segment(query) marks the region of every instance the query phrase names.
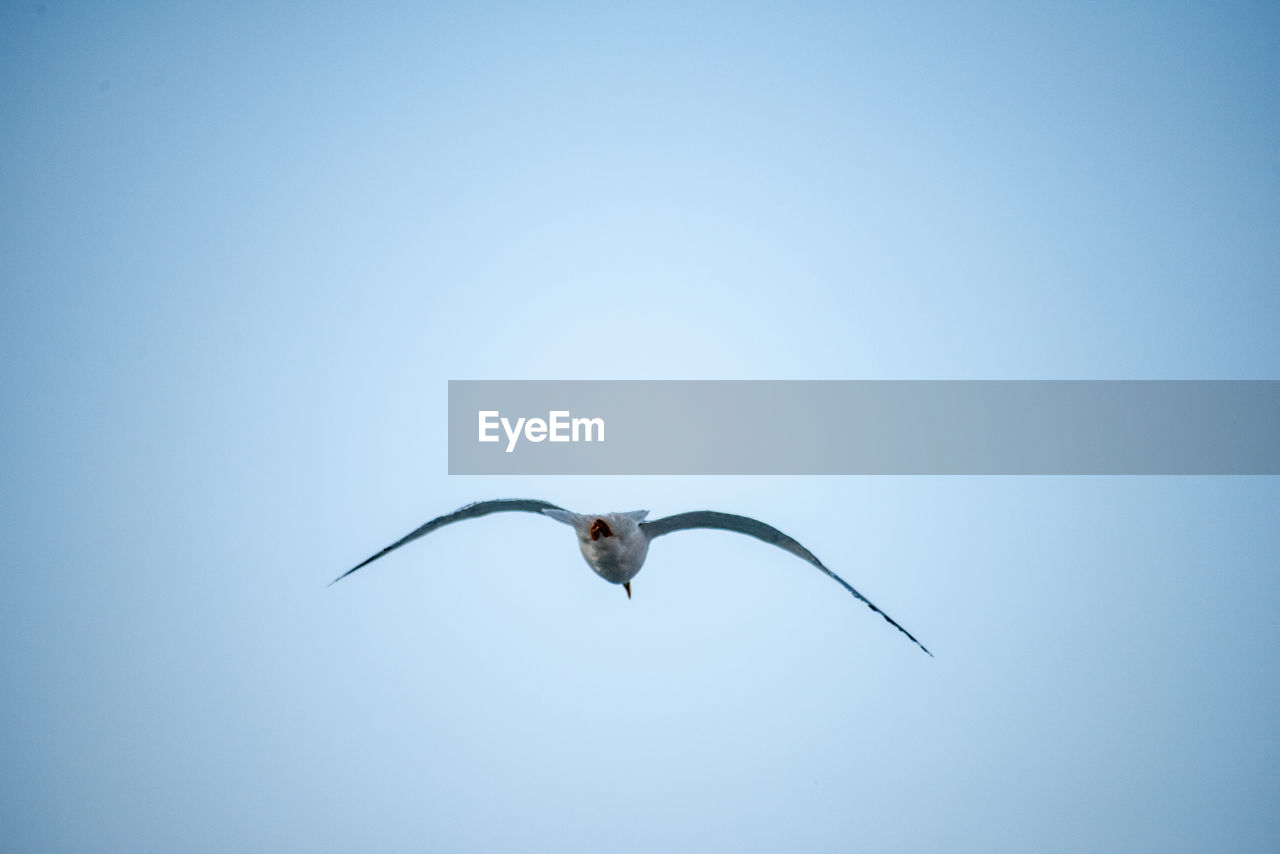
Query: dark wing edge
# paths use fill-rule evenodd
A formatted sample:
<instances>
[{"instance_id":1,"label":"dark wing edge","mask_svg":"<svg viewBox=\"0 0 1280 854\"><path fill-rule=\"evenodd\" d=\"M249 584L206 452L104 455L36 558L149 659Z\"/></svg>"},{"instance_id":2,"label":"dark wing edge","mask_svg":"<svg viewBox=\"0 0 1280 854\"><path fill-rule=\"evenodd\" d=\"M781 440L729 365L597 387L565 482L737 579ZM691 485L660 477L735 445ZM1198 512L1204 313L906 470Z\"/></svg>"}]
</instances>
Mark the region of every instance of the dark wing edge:
<instances>
[{"instance_id":1,"label":"dark wing edge","mask_svg":"<svg viewBox=\"0 0 1280 854\"><path fill-rule=\"evenodd\" d=\"M864 604L905 635L931 657L932 653L908 631L837 574L826 567L816 556L794 539L770 525L749 517L713 511L692 511L641 523L640 527L650 539L677 531L697 529L709 529L724 530L744 534L783 549L805 560L833 579Z\"/></svg>"},{"instance_id":2,"label":"dark wing edge","mask_svg":"<svg viewBox=\"0 0 1280 854\"><path fill-rule=\"evenodd\" d=\"M564 509L548 502L531 499L497 499L475 502L465 506L449 514L438 517L424 524L390 545L345 572L330 582L328 586L332 585L377 559L445 525L460 521L481 517L492 513L516 511L540 513L544 509Z\"/></svg>"}]
</instances>

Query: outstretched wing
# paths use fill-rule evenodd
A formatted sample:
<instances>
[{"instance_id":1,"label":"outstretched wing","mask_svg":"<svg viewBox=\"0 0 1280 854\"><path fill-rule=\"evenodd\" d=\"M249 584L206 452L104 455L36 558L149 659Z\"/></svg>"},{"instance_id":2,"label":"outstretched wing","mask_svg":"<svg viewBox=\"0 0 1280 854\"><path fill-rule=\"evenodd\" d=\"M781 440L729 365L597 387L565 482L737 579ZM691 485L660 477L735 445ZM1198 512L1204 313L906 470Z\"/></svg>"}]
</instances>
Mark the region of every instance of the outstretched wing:
<instances>
[{"instance_id":1,"label":"outstretched wing","mask_svg":"<svg viewBox=\"0 0 1280 854\"><path fill-rule=\"evenodd\" d=\"M650 539L676 531L695 529L714 529L731 531L747 535L783 549L805 560L829 576L918 645L923 650L932 657L932 653L909 632L837 574L828 569L819 559L797 541L768 524L748 517L712 511L693 511L642 523L640 527Z\"/></svg>"},{"instance_id":2,"label":"outstretched wing","mask_svg":"<svg viewBox=\"0 0 1280 854\"><path fill-rule=\"evenodd\" d=\"M530 499L498 499L478 502L467 505L454 512L431 520L334 579L330 586L350 574L394 550L447 524L480 517L497 512L518 511L539 513L544 509L562 510L549 502Z\"/></svg>"}]
</instances>

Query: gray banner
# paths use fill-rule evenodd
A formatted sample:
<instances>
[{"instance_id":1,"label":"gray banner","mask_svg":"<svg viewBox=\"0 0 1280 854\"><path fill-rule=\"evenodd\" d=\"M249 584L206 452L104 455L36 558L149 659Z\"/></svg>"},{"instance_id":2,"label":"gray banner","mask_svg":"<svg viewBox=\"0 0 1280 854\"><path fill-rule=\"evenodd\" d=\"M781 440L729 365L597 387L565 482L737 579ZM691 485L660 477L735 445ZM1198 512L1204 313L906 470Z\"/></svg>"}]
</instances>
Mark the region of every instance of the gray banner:
<instances>
[{"instance_id":1,"label":"gray banner","mask_svg":"<svg viewBox=\"0 0 1280 854\"><path fill-rule=\"evenodd\" d=\"M450 381L449 386L449 474L1280 474L1280 381Z\"/></svg>"}]
</instances>

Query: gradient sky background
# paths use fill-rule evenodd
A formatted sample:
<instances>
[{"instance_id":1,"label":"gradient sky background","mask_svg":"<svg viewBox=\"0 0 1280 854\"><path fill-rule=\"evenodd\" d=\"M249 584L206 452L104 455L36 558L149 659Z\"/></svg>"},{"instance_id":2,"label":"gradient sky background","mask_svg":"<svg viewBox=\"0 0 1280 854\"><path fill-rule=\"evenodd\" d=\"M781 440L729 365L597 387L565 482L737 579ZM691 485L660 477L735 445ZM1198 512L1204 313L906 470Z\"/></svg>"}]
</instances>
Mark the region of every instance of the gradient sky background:
<instances>
[{"instance_id":1,"label":"gradient sky background","mask_svg":"<svg viewBox=\"0 0 1280 854\"><path fill-rule=\"evenodd\" d=\"M1280 479L1259 477L450 478L444 473L447 379L1280 379L1280 12L1274 4L978 5L567 5L74 4L51 1L0 4L0 378L4 393L0 600L0 849L19 851L363 851L482 850L1273 851L1280 843ZM590 574L565 527L527 515L504 516L443 530L329 589L330 578L433 515L496 496L543 498L584 512L646 508L658 515L706 507L757 516L794 535L930 646L932 660L813 569L779 551L728 534L690 533L656 542L631 600Z\"/></svg>"}]
</instances>

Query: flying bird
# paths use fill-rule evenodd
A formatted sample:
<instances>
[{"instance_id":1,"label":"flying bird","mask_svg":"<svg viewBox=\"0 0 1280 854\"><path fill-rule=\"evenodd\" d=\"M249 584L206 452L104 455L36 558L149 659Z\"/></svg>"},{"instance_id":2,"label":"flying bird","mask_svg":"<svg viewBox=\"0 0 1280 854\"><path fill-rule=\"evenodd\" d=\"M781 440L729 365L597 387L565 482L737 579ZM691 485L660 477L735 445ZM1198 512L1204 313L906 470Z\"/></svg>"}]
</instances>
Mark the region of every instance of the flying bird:
<instances>
[{"instance_id":1,"label":"flying bird","mask_svg":"<svg viewBox=\"0 0 1280 854\"><path fill-rule=\"evenodd\" d=\"M631 581L644 565L650 542L655 538L677 531L699 529L718 529L744 534L783 549L815 566L905 635L931 657L931 652L909 632L837 574L828 569L816 556L794 539L766 523L744 516L712 511L692 511L645 522L649 511L586 515L574 513L547 502L533 499L499 499L473 503L429 521L334 579L330 586L379 558L445 525L494 513L516 511L539 513L574 528L582 555L593 571L606 581L623 586L630 600Z\"/></svg>"}]
</instances>

